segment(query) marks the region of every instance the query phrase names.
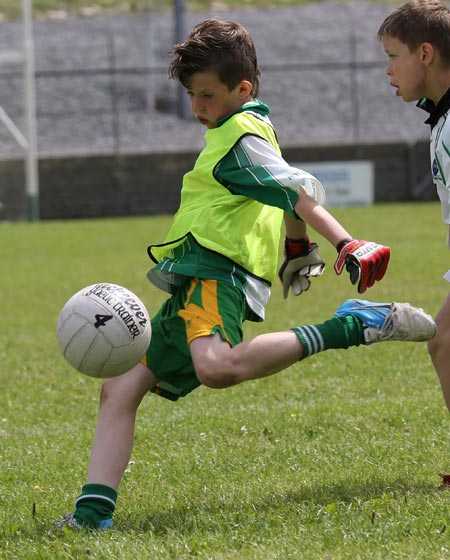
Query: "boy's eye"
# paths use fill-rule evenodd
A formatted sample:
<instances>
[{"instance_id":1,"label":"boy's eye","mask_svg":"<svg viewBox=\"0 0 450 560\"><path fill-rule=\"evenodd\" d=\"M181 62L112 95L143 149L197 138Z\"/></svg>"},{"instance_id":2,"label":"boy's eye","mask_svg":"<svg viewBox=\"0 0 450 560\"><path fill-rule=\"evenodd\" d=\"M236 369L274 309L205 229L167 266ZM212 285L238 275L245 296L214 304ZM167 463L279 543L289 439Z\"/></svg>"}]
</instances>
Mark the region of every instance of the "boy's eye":
<instances>
[{"instance_id":1,"label":"boy's eye","mask_svg":"<svg viewBox=\"0 0 450 560\"><path fill-rule=\"evenodd\" d=\"M214 96L213 95L212 93L203 93L201 94L200 94L196 97L201 97L205 99L210 99ZM186 94L190 97L195 97L194 91L186 90Z\"/></svg>"}]
</instances>

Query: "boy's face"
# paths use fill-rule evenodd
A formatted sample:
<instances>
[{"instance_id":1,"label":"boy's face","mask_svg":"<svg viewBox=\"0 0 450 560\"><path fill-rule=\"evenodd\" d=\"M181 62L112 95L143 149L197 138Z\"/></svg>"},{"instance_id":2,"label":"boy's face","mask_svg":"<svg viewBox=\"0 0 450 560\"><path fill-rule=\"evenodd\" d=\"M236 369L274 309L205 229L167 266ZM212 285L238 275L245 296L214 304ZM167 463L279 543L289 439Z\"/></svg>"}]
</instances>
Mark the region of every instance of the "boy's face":
<instances>
[{"instance_id":1,"label":"boy's face","mask_svg":"<svg viewBox=\"0 0 450 560\"><path fill-rule=\"evenodd\" d=\"M220 81L216 73L204 71L196 73L191 76L187 90L191 103L192 112L199 122L210 129L216 127L219 119L223 118L232 113L244 104L244 103L252 99L250 95L252 87L251 82L244 81L240 82L231 92L228 87Z\"/></svg>"},{"instance_id":2,"label":"boy's face","mask_svg":"<svg viewBox=\"0 0 450 560\"><path fill-rule=\"evenodd\" d=\"M411 52L408 46L397 39L389 36L385 36L381 39L388 58L388 64L386 69L386 73L390 78L390 85L396 88L396 95L402 97L405 102L418 100L427 96L426 85L427 67L423 60L423 54L421 46L415 52Z\"/></svg>"}]
</instances>

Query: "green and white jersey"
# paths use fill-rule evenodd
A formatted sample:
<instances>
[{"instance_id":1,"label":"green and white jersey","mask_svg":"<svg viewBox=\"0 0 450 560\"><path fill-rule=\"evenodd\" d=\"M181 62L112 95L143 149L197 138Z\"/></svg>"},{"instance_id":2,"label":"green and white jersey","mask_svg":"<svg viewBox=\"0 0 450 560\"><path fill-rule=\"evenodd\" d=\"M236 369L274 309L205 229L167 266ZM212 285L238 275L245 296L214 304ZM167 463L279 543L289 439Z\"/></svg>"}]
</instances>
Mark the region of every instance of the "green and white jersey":
<instances>
[{"instance_id":1,"label":"green and white jersey","mask_svg":"<svg viewBox=\"0 0 450 560\"><path fill-rule=\"evenodd\" d=\"M186 275L227 281L243 291L252 313L249 320L263 320L264 308L270 296L270 287L276 276L281 225L284 211L297 218L294 208L303 189L323 204L325 192L320 182L309 174L288 165L282 157L275 133L268 117L269 107L256 100L242 106L239 110L219 123L218 127L208 130L205 135L206 146L200 154L193 169L184 176L180 207L163 244L148 247L149 256L157 264L148 274L149 281L170 294Z\"/></svg>"},{"instance_id":2,"label":"green and white jersey","mask_svg":"<svg viewBox=\"0 0 450 560\"><path fill-rule=\"evenodd\" d=\"M423 100L419 102L419 106L429 112L430 116L425 122L431 126L430 151L431 168L433 180L441 203L443 221L449 225L449 232L447 240L448 247L450 248L450 119L449 115L450 109L450 88L436 106L429 100Z\"/></svg>"},{"instance_id":3,"label":"green and white jersey","mask_svg":"<svg viewBox=\"0 0 450 560\"><path fill-rule=\"evenodd\" d=\"M233 193L249 197L264 204L280 208L294 217L299 218L295 213L294 207L297 202L302 189L321 204L325 203L325 192L321 182L305 171L290 166L282 157L268 142L258 136L248 135L243 137L217 165L214 170L214 177Z\"/></svg>"}]
</instances>

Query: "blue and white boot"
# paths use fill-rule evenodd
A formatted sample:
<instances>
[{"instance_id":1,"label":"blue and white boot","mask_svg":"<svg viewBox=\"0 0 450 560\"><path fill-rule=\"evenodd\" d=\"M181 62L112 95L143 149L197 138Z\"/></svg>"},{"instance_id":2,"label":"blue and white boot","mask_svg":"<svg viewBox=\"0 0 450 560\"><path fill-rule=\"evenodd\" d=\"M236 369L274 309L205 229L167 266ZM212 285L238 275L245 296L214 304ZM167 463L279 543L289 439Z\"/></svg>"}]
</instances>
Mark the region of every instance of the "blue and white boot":
<instances>
[{"instance_id":1,"label":"blue and white boot","mask_svg":"<svg viewBox=\"0 0 450 560\"><path fill-rule=\"evenodd\" d=\"M385 340L398 341L412 341L417 342L431 340L436 333L437 327L432 317L420 308L416 308L407 303L380 303L357 299L350 299L343 303L336 311L335 316L340 317L351 315L358 317L363 323L365 340L367 345Z\"/></svg>"},{"instance_id":2,"label":"blue and white boot","mask_svg":"<svg viewBox=\"0 0 450 560\"><path fill-rule=\"evenodd\" d=\"M58 529L62 529L67 528L67 529L76 530L85 529L87 526L80 525L75 518L71 512L65 514L62 518L53 522L53 523ZM112 529L112 519L105 519L100 522L98 529L99 530Z\"/></svg>"}]
</instances>

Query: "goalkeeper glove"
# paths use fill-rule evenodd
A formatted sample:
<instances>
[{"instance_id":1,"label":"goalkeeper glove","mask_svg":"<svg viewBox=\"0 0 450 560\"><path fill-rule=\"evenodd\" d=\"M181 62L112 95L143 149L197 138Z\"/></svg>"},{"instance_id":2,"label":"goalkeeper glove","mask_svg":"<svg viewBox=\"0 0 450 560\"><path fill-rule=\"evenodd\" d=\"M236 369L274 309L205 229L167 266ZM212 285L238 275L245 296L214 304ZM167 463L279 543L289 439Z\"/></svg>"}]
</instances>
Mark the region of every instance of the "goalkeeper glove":
<instances>
[{"instance_id":1,"label":"goalkeeper glove","mask_svg":"<svg viewBox=\"0 0 450 560\"><path fill-rule=\"evenodd\" d=\"M279 271L279 277L283 286L283 295L285 300L288 296L289 290L291 287L293 295L297 296L310 288L310 277L319 276L323 273L325 267L325 263L318 253L318 247L316 243L311 243L308 237L300 239L285 239L285 259Z\"/></svg>"},{"instance_id":2,"label":"goalkeeper glove","mask_svg":"<svg viewBox=\"0 0 450 560\"><path fill-rule=\"evenodd\" d=\"M337 250L339 254L334 266L336 274L340 275L345 265L346 269L349 272L351 284L358 284L358 292L362 294L377 281L382 279L386 271L390 256L390 248L376 243L362 240L349 240L347 239L340 242L337 246Z\"/></svg>"}]
</instances>

